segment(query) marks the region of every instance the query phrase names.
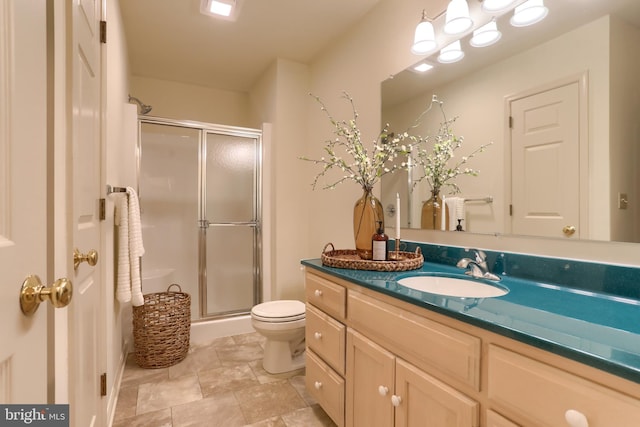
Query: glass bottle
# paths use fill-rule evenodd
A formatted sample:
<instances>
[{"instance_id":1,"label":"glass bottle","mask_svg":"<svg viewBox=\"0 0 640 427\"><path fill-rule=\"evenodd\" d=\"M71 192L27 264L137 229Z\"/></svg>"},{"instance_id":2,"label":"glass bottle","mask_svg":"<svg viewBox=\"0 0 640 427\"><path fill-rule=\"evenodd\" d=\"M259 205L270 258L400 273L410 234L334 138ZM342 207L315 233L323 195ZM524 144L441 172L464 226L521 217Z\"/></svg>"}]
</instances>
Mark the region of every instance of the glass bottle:
<instances>
[{"instance_id":1,"label":"glass bottle","mask_svg":"<svg viewBox=\"0 0 640 427\"><path fill-rule=\"evenodd\" d=\"M384 232L383 222L378 220L378 228L377 232L373 235L372 240L372 256L374 261L386 261L388 252L388 242L389 238Z\"/></svg>"}]
</instances>

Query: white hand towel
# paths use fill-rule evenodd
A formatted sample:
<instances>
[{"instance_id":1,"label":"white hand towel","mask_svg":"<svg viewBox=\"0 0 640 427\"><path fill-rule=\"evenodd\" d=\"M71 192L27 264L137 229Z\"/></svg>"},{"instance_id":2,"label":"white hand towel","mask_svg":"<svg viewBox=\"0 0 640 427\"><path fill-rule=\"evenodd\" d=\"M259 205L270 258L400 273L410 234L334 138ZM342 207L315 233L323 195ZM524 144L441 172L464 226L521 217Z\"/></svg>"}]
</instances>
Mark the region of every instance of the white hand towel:
<instances>
[{"instance_id":1,"label":"white hand towel","mask_svg":"<svg viewBox=\"0 0 640 427\"><path fill-rule=\"evenodd\" d=\"M118 240L118 268L116 294L117 300L123 304L131 300L131 281L130 270L129 239L128 202L128 198L126 194L122 194L116 204L116 218L119 219Z\"/></svg>"},{"instance_id":2,"label":"white hand towel","mask_svg":"<svg viewBox=\"0 0 640 427\"><path fill-rule=\"evenodd\" d=\"M458 224L458 219L462 219L461 223L463 230L466 229L465 219L465 213L464 198L460 197L450 197L446 199L446 204L448 208L449 214L449 231L455 231Z\"/></svg>"},{"instance_id":3,"label":"white hand towel","mask_svg":"<svg viewBox=\"0 0 640 427\"><path fill-rule=\"evenodd\" d=\"M128 197L129 208L128 215L129 236L128 236L131 273L131 297L133 306L140 306L144 304L144 299L141 288L140 267L140 257L144 256L145 250L143 244L142 237L139 202L136 191L131 187L127 187L126 190Z\"/></svg>"}]
</instances>

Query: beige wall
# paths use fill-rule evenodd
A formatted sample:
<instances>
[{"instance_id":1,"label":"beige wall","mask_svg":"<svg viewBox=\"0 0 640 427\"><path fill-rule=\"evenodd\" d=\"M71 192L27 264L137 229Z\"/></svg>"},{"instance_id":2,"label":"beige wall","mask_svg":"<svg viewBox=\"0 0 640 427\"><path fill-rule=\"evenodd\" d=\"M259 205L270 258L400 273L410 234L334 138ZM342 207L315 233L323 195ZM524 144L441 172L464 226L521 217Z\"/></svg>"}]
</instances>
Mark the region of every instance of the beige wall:
<instances>
[{"instance_id":1,"label":"beige wall","mask_svg":"<svg viewBox=\"0 0 640 427\"><path fill-rule=\"evenodd\" d=\"M308 205L298 196L304 193L306 181L299 178L305 172L301 161L297 159L303 146L306 133L306 106L309 76L308 66L281 59L276 61L250 91L252 112L257 121L271 123L271 133L265 149L263 180L263 219L265 224L264 249L269 251L266 256L271 263L263 270L271 284L272 299L303 299L303 284L299 266L300 254L306 248L308 220L306 213Z\"/></svg>"},{"instance_id":2,"label":"beige wall","mask_svg":"<svg viewBox=\"0 0 640 427\"><path fill-rule=\"evenodd\" d=\"M416 21L423 7L423 2L413 1L382 0L376 8L360 23L316 60L311 66L311 90L325 99L335 114L348 114L343 107L340 111L339 93L347 89L354 97L359 106L360 122L363 133L372 137L379 131L380 115L380 83L387 77L407 67L416 60L409 52ZM590 259L627 264L640 265L640 245L616 243L562 241L556 240L464 235L450 236L450 233L440 233L423 230L403 231L405 238L416 240L482 247L488 249L517 251L575 258ZM318 257L319 252L327 241L332 241L337 247L348 248L353 246L351 224L352 206L360 192L355 185L345 184L333 191L308 191L304 194L311 207L309 217L309 244L304 257ZM321 141L329 135L326 120L320 113L312 110L309 119L307 154L311 156L321 153ZM602 168L608 168L608 153L601 157L592 157L592 162L603 162ZM593 134L598 135L598 130L592 130ZM390 229L387 234L394 235Z\"/></svg>"},{"instance_id":3,"label":"beige wall","mask_svg":"<svg viewBox=\"0 0 640 427\"><path fill-rule=\"evenodd\" d=\"M612 19L610 36L611 110L609 116L611 126L610 147L611 159L611 171L610 194L607 200L611 209L611 240L640 242L640 188L639 184L640 138L640 72L640 57L634 53L640 44L640 30L618 19ZM618 193L626 193L629 204L626 210L618 209Z\"/></svg>"},{"instance_id":4,"label":"beige wall","mask_svg":"<svg viewBox=\"0 0 640 427\"><path fill-rule=\"evenodd\" d=\"M136 76L130 76L130 94L153 108L148 115L173 119L198 121L216 124L255 128L257 124L251 122L249 110L249 95L244 93L215 89L183 83Z\"/></svg>"}]
</instances>

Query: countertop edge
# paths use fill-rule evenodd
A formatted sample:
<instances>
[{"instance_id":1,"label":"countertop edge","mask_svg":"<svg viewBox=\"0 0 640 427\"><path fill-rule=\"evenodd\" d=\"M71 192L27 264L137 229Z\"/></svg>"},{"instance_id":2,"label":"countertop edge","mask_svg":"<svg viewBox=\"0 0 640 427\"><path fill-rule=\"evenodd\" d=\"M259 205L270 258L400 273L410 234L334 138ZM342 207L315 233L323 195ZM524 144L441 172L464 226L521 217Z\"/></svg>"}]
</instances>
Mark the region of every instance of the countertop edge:
<instances>
[{"instance_id":1,"label":"countertop edge","mask_svg":"<svg viewBox=\"0 0 640 427\"><path fill-rule=\"evenodd\" d=\"M448 310L431 304L420 302L388 290L373 286L365 281L351 278L341 274L338 269L314 264L313 261L320 261L313 258L313 260L301 260L301 264L307 267L366 288L411 304L416 306L480 328L514 340L592 367L633 382L640 384L640 369L636 369L572 347L564 345L503 326L496 324L484 319L477 318L455 311Z\"/></svg>"}]
</instances>

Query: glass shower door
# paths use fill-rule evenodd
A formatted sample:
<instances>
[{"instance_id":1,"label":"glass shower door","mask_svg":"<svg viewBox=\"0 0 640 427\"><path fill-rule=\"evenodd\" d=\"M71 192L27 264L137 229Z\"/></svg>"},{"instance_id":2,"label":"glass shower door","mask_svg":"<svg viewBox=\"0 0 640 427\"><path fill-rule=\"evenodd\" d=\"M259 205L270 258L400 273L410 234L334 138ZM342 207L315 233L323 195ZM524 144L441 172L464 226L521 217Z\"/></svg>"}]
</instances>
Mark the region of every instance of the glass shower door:
<instances>
[{"instance_id":1,"label":"glass shower door","mask_svg":"<svg viewBox=\"0 0 640 427\"><path fill-rule=\"evenodd\" d=\"M207 132L204 143L205 160L202 172L203 176L203 191L202 221L203 236L200 244L204 246L201 255L206 268L202 279L207 286L201 286L202 298L202 317L217 317L249 312L259 299L259 268L260 200L259 181L260 139L254 135L248 136Z\"/></svg>"}]
</instances>

